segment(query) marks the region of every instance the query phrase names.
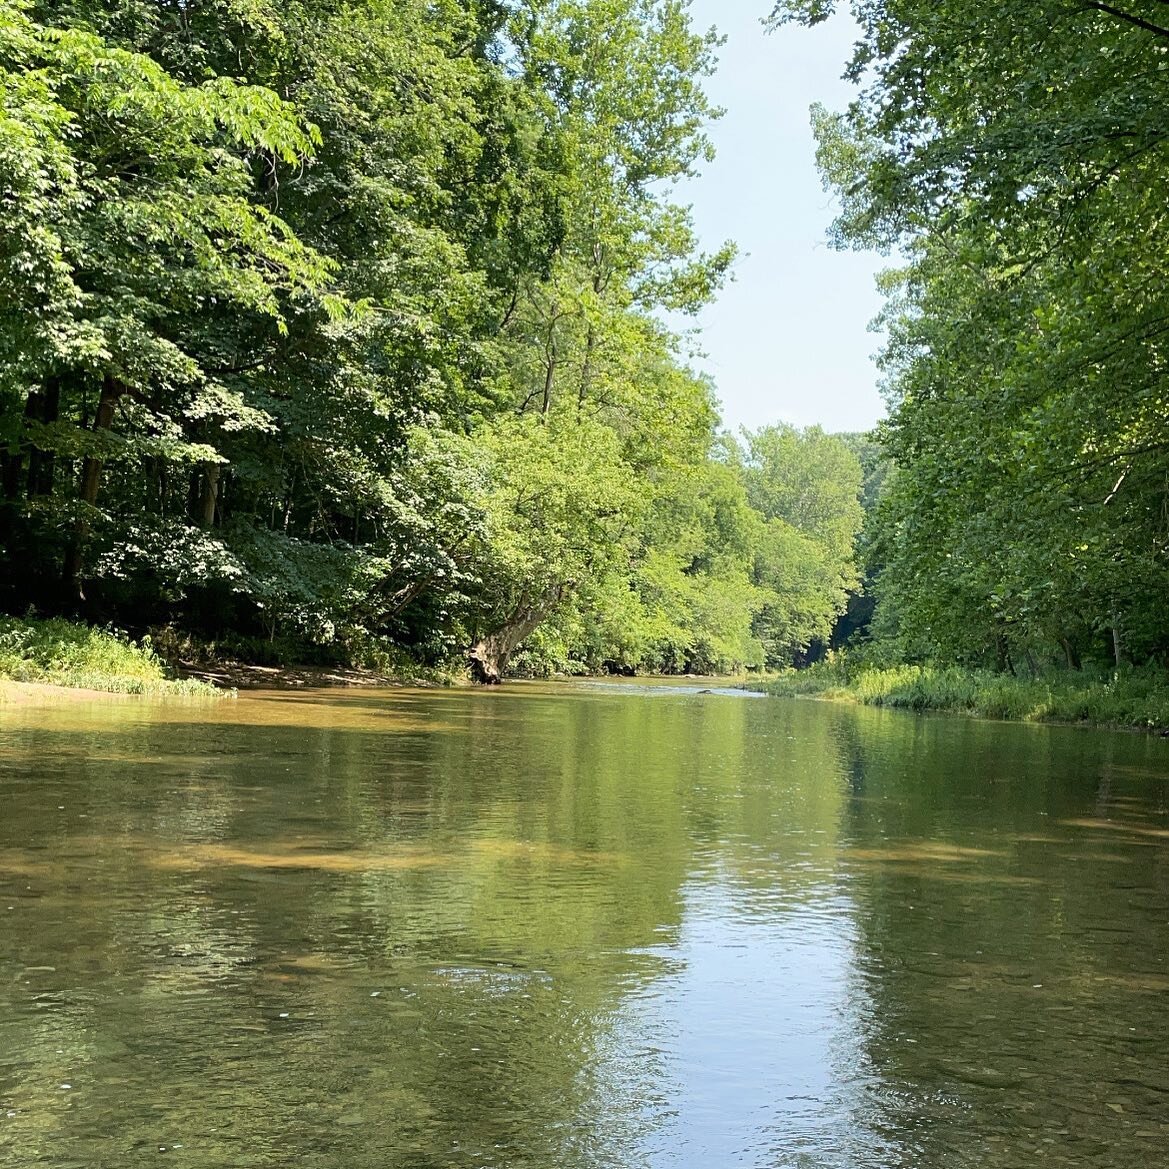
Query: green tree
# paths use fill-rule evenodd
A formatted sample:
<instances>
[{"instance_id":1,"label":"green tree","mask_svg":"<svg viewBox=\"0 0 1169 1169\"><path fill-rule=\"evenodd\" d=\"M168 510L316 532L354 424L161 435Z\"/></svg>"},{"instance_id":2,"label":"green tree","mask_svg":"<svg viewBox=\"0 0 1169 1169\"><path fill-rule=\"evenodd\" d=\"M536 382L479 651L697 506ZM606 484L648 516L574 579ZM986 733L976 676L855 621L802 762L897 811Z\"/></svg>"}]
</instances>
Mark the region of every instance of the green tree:
<instances>
[{"instance_id":1,"label":"green tree","mask_svg":"<svg viewBox=\"0 0 1169 1169\"><path fill-rule=\"evenodd\" d=\"M882 564L877 625L906 654L1041 668L1046 658L1162 659L1169 648L1169 631L1159 599L1166 585L1166 445L1157 420L1165 411L1166 237L1158 200L1169 170L1164 5L1157 3L924 4L915 1L852 6L861 31L849 74L865 86L844 114L815 113L823 172L842 200L836 235L841 244L898 245L907 265L887 279L889 345L884 358L892 413L883 441L897 463L872 544ZM777 6L776 20L820 21L833 5L791 2Z\"/></svg>"},{"instance_id":2,"label":"green tree","mask_svg":"<svg viewBox=\"0 0 1169 1169\"><path fill-rule=\"evenodd\" d=\"M507 418L480 435L480 448L488 459L485 534L476 557L481 590L468 618L473 638L470 654L473 672L479 681L500 682L511 654L583 581L599 579L628 560L627 541L635 523L642 496L621 457L617 438L609 428L581 419L547 423L535 416Z\"/></svg>"},{"instance_id":3,"label":"green tree","mask_svg":"<svg viewBox=\"0 0 1169 1169\"><path fill-rule=\"evenodd\" d=\"M165 621L257 654L354 655L390 646L433 661L468 653L480 676L495 681L521 647L545 663L713 670L763 663L758 623L768 609L773 644L804 645L836 602L843 528L826 494L820 513L777 499L781 484L738 464L719 443L712 387L690 370L663 312L694 313L716 293L734 256L730 244L704 255L675 187L711 157L706 125L716 114L704 92L719 37L695 31L681 0L520 0L516 4L379 0L341 7L321 0L192 0L178 8L141 0L47 0L0 9L0 176L15 198L0 202L0 464L4 607L64 609L146 625ZM764 480L775 499L751 505Z\"/></svg>"},{"instance_id":4,"label":"green tree","mask_svg":"<svg viewBox=\"0 0 1169 1169\"><path fill-rule=\"evenodd\" d=\"M111 463L140 472L145 466L206 467L210 483L221 456L191 432L208 420L231 429L263 429L267 417L221 377L215 335L219 323L242 317L278 337L294 314L322 312L328 263L300 242L280 218L250 200L252 158L264 152L292 165L309 157L317 133L272 92L219 78L194 87L177 82L148 58L116 48L90 33L39 26L18 6L6 4L0 17L0 57L6 105L0 159L5 185L24 196L5 203L0 369L8 532L56 487L55 464L65 458L81 464L77 498L51 515L49 533L33 524L33 536L70 533L63 571L71 589L80 593L89 529L109 519L100 505L103 471Z\"/></svg>"},{"instance_id":5,"label":"green tree","mask_svg":"<svg viewBox=\"0 0 1169 1169\"><path fill-rule=\"evenodd\" d=\"M791 664L815 641L828 641L835 619L844 612L850 592L858 586L855 545L863 520L860 462L844 442L814 427L802 432L790 426L771 426L744 433L745 449L738 453L748 500L763 522L756 546L754 577L757 585L766 591L767 600L756 622L756 632L767 647L768 665Z\"/></svg>"}]
</instances>

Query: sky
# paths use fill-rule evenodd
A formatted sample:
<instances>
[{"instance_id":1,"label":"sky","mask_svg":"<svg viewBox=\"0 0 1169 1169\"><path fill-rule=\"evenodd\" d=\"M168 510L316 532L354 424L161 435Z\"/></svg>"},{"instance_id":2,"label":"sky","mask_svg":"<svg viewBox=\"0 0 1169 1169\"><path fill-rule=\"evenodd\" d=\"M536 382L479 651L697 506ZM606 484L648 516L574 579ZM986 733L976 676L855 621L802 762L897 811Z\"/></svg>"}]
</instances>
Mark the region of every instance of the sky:
<instances>
[{"instance_id":1,"label":"sky","mask_svg":"<svg viewBox=\"0 0 1169 1169\"><path fill-rule=\"evenodd\" d=\"M812 30L791 26L767 34L759 20L770 9L767 0L692 0L693 27L704 30L714 24L725 37L718 73L707 82L708 93L727 113L709 128L719 156L704 167L702 177L680 189L681 201L690 202L703 246L712 250L728 238L740 245L734 280L699 318L701 358L694 363L715 378L725 424L734 430L782 421L802 426L818 424L831 431L868 429L884 413L873 356L882 339L867 328L881 306L873 277L890 262L878 255L839 252L827 243L826 232L834 217L833 198L824 191L815 164L808 108L814 101L842 110L853 93L840 76L851 53L854 27L840 16Z\"/></svg>"}]
</instances>

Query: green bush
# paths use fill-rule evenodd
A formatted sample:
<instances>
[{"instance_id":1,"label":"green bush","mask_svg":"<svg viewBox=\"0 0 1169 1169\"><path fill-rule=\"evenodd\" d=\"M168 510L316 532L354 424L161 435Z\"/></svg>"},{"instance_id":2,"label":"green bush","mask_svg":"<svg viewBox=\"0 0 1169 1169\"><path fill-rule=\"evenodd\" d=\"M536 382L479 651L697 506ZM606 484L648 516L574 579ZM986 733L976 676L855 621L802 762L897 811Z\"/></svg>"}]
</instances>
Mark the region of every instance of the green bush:
<instances>
[{"instance_id":1,"label":"green bush","mask_svg":"<svg viewBox=\"0 0 1169 1169\"><path fill-rule=\"evenodd\" d=\"M987 672L916 665L900 665L883 668L851 664L846 655L834 655L824 662L750 687L778 696L815 696L897 708L966 713L988 718L1021 721L1089 722L1094 724L1155 729L1169 728L1169 674L1157 669L1127 669L1108 674L1069 671L1029 678Z\"/></svg>"},{"instance_id":2,"label":"green bush","mask_svg":"<svg viewBox=\"0 0 1169 1169\"><path fill-rule=\"evenodd\" d=\"M45 620L0 618L0 677L22 682L43 683L124 693L164 693L205 694L222 693L204 683L188 680L175 681L168 678L162 661L154 651L147 637L140 645L117 631L92 627L57 618Z\"/></svg>"}]
</instances>

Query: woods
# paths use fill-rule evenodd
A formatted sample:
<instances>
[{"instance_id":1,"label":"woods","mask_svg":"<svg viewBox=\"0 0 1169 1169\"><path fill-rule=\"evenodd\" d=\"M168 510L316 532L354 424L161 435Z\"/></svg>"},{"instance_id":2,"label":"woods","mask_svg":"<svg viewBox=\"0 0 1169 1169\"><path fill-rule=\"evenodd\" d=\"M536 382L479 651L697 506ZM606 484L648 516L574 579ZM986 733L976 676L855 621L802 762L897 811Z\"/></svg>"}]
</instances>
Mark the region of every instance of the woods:
<instances>
[{"instance_id":1,"label":"woods","mask_svg":"<svg viewBox=\"0 0 1169 1169\"><path fill-rule=\"evenodd\" d=\"M767 58L766 12L721 5L727 41L679 0L0 0L0 1168L130 1165L486 1169L720 1166L1122 1169L1166 1162L1169 777L1169 0L775 0L770 25L794 46L822 37ZM871 308L822 239L827 205L836 246L882 253L884 421L858 335ZM843 110L805 110L855 36ZM718 143L733 162L709 176Z\"/></svg>"},{"instance_id":2,"label":"woods","mask_svg":"<svg viewBox=\"0 0 1169 1169\"><path fill-rule=\"evenodd\" d=\"M675 187L712 156L706 128L718 114L704 94L719 37L695 30L679 0L561 0L512 4L367 0L359 5L94 3L4 3L0 20L0 182L9 194L0 204L0 605L11 614L60 614L188 640L256 660L374 661L402 653L423 664L468 659L480 680L496 681L508 668L722 670L790 661L828 631L852 584L859 467L837 440L778 427L736 441L721 432L712 386L690 367L686 344L662 322L697 313L728 276L734 245L703 252Z\"/></svg>"},{"instance_id":3,"label":"woods","mask_svg":"<svg viewBox=\"0 0 1169 1169\"><path fill-rule=\"evenodd\" d=\"M840 245L895 249L886 288L884 372L890 415L877 436L893 465L865 539L877 596L872 652L881 661L936 661L1033 674L1049 667L1165 665L1169 651L1169 612L1166 608L1169 489L1165 419L1169 410L1166 179L1169 174L1169 25L1161 2L1110 5L1051 0L1036 4L897 2L849 6L860 32L849 71L858 95L845 112L815 111L821 169L840 204L835 236ZM793 1L776 6L774 22L818 23L834 5Z\"/></svg>"},{"instance_id":4,"label":"woods","mask_svg":"<svg viewBox=\"0 0 1169 1169\"><path fill-rule=\"evenodd\" d=\"M710 303L732 271L736 246L701 247L683 191L712 157L717 110L704 92L720 45L677 0L560 0L511 4L370 0L358 5L4 4L0 232L0 606L11 615L64 615L258 660L464 662L484 682L514 671L713 671L789 667L860 632L870 659L1026 672L1166 663L1169 511L1166 453L1166 33L1161 4L852 4L859 39L847 71L857 95L844 112L813 111L821 172L837 199L836 244L886 250L883 372L890 415L871 438L773 426L732 437L677 325ZM774 9L772 25L825 21L834 5L790 0Z\"/></svg>"}]
</instances>

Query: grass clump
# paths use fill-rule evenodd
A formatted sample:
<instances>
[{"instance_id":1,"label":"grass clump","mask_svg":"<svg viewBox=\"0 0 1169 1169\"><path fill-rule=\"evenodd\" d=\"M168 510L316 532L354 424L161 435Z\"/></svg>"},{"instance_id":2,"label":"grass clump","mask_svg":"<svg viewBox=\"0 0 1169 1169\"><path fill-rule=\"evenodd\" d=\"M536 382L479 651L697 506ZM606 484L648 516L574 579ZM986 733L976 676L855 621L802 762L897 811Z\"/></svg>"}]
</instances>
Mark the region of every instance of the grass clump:
<instances>
[{"instance_id":1,"label":"grass clump","mask_svg":"<svg viewBox=\"0 0 1169 1169\"><path fill-rule=\"evenodd\" d=\"M827 661L751 687L767 693L782 696L813 696L902 709L964 713L988 718L1021 721L1082 722L1096 725L1160 730L1169 729L1169 675L1164 670L1129 668L1106 674L1066 671L1028 678L960 668L905 664L886 667L851 664L841 655Z\"/></svg>"},{"instance_id":2,"label":"grass clump","mask_svg":"<svg viewBox=\"0 0 1169 1169\"><path fill-rule=\"evenodd\" d=\"M71 622L61 618L41 619L0 618L0 678L18 682L37 683L131 694L208 695L224 693L200 681L169 679L163 660L153 651L148 638L138 644L120 632Z\"/></svg>"}]
</instances>

